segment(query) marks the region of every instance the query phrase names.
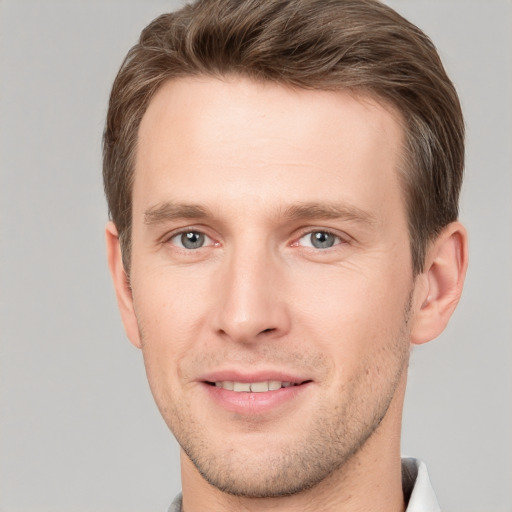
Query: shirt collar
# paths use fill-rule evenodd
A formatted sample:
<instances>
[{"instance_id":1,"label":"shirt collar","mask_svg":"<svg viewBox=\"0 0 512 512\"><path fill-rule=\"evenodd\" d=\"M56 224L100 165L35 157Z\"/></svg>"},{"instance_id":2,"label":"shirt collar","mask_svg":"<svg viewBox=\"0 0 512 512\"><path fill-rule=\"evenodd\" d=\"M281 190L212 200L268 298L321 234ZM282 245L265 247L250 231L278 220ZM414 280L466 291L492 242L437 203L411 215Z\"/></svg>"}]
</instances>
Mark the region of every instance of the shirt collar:
<instances>
[{"instance_id":1,"label":"shirt collar","mask_svg":"<svg viewBox=\"0 0 512 512\"><path fill-rule=\"evenodd\" d=\"M404 495L408 504L406 512L441 512L437 499L431 484L426 466L423 462L413 458L402 458L402 483Z\"/></svg>"}]
</instances>

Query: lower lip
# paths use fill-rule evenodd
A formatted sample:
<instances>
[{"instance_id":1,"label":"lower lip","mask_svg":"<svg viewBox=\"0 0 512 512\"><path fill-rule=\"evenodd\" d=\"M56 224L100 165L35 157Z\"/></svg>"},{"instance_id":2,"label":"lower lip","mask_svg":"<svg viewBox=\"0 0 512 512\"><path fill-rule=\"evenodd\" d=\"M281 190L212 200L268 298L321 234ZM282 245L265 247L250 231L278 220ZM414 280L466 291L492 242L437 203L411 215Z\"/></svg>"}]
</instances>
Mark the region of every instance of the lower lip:
<instances>
[{"instance_id":1,"label":"lower lip","mask_svg":"<svg viewBox=\"0 0 512 512\"><path fill-rule=\"evenodd\" d=\"M230 412L246 415L258 415L266 413L290 403L297 399L307 391L311 386L311 382L302 384L265 392L236 392L228 390L205 383L201 383L210 397L213 400L224 409Z\"/></svg>"}]
</instances>

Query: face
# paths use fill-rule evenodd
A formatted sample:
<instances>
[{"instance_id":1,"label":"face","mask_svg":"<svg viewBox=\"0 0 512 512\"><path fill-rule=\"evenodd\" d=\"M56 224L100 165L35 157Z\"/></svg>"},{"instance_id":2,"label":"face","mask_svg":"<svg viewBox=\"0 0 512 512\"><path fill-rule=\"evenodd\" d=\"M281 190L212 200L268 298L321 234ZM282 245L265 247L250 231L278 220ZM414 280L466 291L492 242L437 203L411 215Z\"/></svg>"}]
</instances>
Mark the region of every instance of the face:
<instances>
[{"instance_id":1,"label":"face","mask_svg":"<svg viewBox=\"0 0 512 512\"><path fill-rule=\"evenodd\" d=\"M160 411L190 460L207 481L223 491L246 496L278 496L306 489L346 466L389 421L390 403L399 400L409 353L409 319L413 284L406 215L397 171L403 134L393 112L369 99L343 93L299 90L241 79L188 78L169 82L155 95L141 123L133 189L132 264L130 278L137 331L128 334L142 349L149 382Z\"/></svg>"}]
</instances>

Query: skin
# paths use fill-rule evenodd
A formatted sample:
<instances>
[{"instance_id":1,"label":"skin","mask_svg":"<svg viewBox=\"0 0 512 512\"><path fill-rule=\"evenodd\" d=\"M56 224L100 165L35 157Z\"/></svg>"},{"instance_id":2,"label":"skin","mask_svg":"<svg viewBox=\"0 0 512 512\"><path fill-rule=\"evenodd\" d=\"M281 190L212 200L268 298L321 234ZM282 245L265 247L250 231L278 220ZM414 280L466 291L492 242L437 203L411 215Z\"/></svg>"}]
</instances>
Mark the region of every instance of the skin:
<instances>
[{"instance_id":1,"label":"skin","mask_svg":"<svg viewBox=\"0 0 512 512\"><path fill-rule=\"evenodd\" d=\"M399 116L390 108L371 99L342 92L305 91L233 77L224 79L197 77L167 82L152 100L140 126L133 192L132 261L128 286L114 224L106 226L109 262L125 327L130 341L142 350L149 382L160 412L182 446L182 478L184 507L187 512L206 510L286 510L404 511L400 467L400 425L410 345L430 340L444 329L461 293L467 263L466 234L460 223L450 224L428 248L424 274L413 276L404 202L398 176L403 136ZM204 378L222 372L263 376L280 372L306 382L295 395L267 409L244 412L230 410L213 398ZM182 233L204 236L204 244L195 249L184 248ZM313 247L312 232L329 241L326 247Z\"/></svg>"}]
</instances>

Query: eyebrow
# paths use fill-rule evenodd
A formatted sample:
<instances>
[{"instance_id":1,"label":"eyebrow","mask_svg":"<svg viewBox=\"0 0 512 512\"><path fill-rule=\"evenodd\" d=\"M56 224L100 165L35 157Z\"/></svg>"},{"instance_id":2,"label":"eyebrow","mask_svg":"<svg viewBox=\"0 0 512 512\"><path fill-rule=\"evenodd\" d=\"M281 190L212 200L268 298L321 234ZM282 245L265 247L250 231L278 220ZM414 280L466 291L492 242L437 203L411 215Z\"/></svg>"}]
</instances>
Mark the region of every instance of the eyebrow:
<instances>
[{"instance_id":1,"label":"eyebrow","mask_svg":"<svg viewBox=\"0 0 512 512\"><path fill-rule=\"evenodd\" d=\"M207 209L201 206L192 204L175 204L171 202L165 202L151 207L146 210L144 214L144 223L147 225L152 225L161 223L167 221L178 219L199 219L211 217L211 212Z\"/></svg>"},{"instance_id":2,"label":"eyebrow","mask_svg":"<svg viewBox=\"0 0 512 512\"><path fill-rule=\"evenodd\" d=\"M283 212L276 217L282 216L290 221L317 219L329 220L332 219L342 219L357 222L371 226L375 224L376 220L374 215L353 205L349 205L333 203L320 203L312 202L310 203L299 203L291 205L285 208ZM151 225L178 219L199 219L212 218L213 214L209 209L199 205L193 204L180 204L169 202L163 202L147 209L144 214L144 224Z\"/></svg>"},{"instance_id":3,"label":"eyebrow","mask_svg":"<svg viewBox=\"0 0 512 512\"><path fill-rule=\"evenodd\" d=\"M372 225L376 224L376 219L374 215L353 205L332 203L300 203L286 208L283 215L290 220L299 220L316 219L314 218L329 220L341 219L358 222L363 224Z\"/></svg>"}]
</instances>

